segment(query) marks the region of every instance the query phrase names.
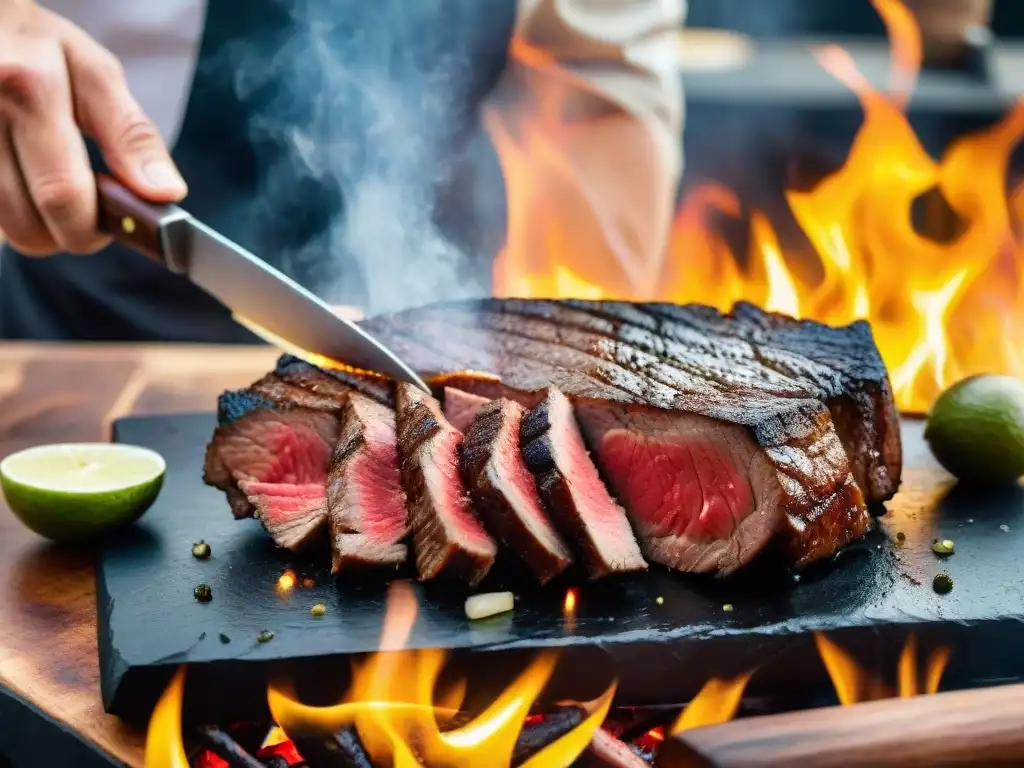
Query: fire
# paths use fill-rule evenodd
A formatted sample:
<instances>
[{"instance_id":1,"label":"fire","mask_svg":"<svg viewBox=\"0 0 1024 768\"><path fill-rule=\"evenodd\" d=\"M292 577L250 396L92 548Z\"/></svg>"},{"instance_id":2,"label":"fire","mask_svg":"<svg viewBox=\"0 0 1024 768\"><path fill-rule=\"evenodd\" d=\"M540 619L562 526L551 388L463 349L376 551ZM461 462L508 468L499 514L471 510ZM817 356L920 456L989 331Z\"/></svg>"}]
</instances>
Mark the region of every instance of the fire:
<instances>
[{"instance_id":1,"label":"fire","mask_svg":"<svg viewBox=\"0 0 1024 768\"><path fill-rule=\"evenodd\" d=\"M901 698L936 693L950 656L950 648L938 647L930 653L925 662L923 679L918 670L917 636L911 632L904 646L898 662L895 692L891 690L881 681L873 678L865 672L849 653L821 633L815 633L815 639L819 653L833 682L840 704L846 706L862 702L897 696Z\"/></svg>"},{"instance_id":2,"label":"fire","mask_svg":"<svg viewBox=\"0 0 1024 768\"><path fill-rule=\"evenodd\" d=\"M820 64L859 97L865 117L844 164L809 190L787 189L784 197L807 243L782 245L776 228L763 212L743 204L732 191L712 182L692 189L676 216L661 273L625 282L594 277L616 270L588 263L584 280L580 255L564 234L600 225L582 218L577 222L551 222L547 237L510 238L495 263L494 286L497 296L610 298L706 303L725 310L741 299L775 310L836 325L867 319L890 372L898 405L903 411L924 412L942 389L965 376L987 372L1024 374L1024 191L1024 186L1007 194L1007 159L1024 133L1024 104L1018 105L997 126L958 138L936 162L927 153L907 120L904 107L921 65L921 37L912 14L900 0L873 0L892 41L890 89L881 93L861 75L849 54L834 45L814 51ZM512 201L531 191L530 162L550 161L551 148L539 140L513 142L507 134L492 129ZM749 223L749 254L738 253L719 230L721 220L742 217ZM923 202L925 220L919 227L912 223L912 209ZM510 235L518 224L510 217Z\"/></svg>"},{"instance_id":3,"label":"fire","mask_svg":"<svg viewBox=\"0 0 1024 768\"><path fill-rule=\"evenodd\" d=\"M348 694L335 706L310 706L299 701L288 679L278 679L268 687L268 705L275 724L267 735L260 753L302 751L302 741L351 729L373 764L407 768L509 765L522 729L543 719L531 711L554 670L557 658L555 653L541 653L481 712L468 721L461 710L466 690L466 680L438 685L447 654L438 650L410 650L405 647L418 612L414 594L405 582L394 582L390 588L378 652L353 665L353 679ZM147 768L188 768L181 730L181 711L185 682L185 667L179 668L152 714L147 736L146 762ZM616 688L614 679L596 700L581 703L563 702L562 706L579 706L582 721L519 764L527 768L558 768L572 764L586 750L609 713ZM724 722L734 716L750 676L749 672L730 679L710 679L668 731L673 734L684 729ZM665 738L660 728L651 739Z\"/></svg>"}]
</instances>

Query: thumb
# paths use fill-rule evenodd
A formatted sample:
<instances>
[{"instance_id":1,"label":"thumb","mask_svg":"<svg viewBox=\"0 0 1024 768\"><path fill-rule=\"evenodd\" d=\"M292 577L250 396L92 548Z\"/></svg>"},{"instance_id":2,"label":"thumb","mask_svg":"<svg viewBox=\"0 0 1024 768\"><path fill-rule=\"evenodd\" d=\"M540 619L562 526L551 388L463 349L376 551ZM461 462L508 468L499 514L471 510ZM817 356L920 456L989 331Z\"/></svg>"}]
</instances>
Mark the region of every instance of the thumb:
<instances>
[{"instance_id":1,"label":"thumb","mask_svg":"<svg viewBox=\"0 0 1024 768\"><path fill-rule=\"evenodd\" d=\"M156 202L176 202L186 195L187 187L175 165L157 127L142 110L130 92L120 64L114 56L89 38L78 39L67 46L68 65L76 113L81 129L98 144L112 173L141 197Z\"/></svg>"}]
</instances>

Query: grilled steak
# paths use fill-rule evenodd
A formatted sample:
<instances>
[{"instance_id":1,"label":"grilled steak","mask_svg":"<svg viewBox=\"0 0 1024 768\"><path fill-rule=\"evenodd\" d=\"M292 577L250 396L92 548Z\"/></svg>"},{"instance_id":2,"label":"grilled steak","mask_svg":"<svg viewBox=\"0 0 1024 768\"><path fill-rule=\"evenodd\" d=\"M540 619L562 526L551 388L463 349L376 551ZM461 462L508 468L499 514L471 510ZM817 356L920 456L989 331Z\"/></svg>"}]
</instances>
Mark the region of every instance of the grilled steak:
<instances>
[{"instance_id":1,"label":"grilled steak","mask_svg":"<svg viewBox=\"0 0 1024 768\"><path fill-rule=\"evenodd\" d=\"M465 433L461 457L461 466L474 508L488 529L525 562L542 584L563 571L571 562L571 555L543 509L533 477L527 468L520 451L520 426L526 413L520 404L503 399L488 402L471 395L464 396L476 399L476 414ZM448 389L445 395L445 409L448 414L449 399L456 390Z\"/></svg>"},{"instance_id":2,"label":"grilled steak","mask_svg":"<svg viewBox=\"0 0 1024 768\"><path fill-rule=\"evenodd\" d=\"M418 370L444 372L443 384L489 398L505 396L533 408L551 385L568 395L598 467L629 514L647 559L683 570L728 574L750 561L771 537L781 533L794 564L801 566L830 555L863 533L870 519L826 402L843 394L838 385L830 391L794 366L764 365L757 347L735 327L750 320L721 319L717 332L707 320L715 310L683 307L701 320L688 325L669 319L664 305L510 300L484 300L430 306L365 321L364 325ZM846 344L863 346L850 357L877 358L868 334L848 332ZM828 365L791 352L788 360L820 373ZM889 387L882 370L878 397L889 403ZM834 380L849 383L851 374L834 373ZM875 413L892 413L891 403ZM887 427L874 435L896 434ZM883 453L884 445L876 443L872 449Z\"/></svg>"},{"instance_id":3,"label":"grilled steak","mask_svg":"<svg viewBox=\"0 0 1024 768\"><path fill-rule=\"evenodd\" d=\"M219 401L220 423L207 450L204 474L205 481L227 491L236 516L255 514L279 546L289 549L298 549L315 537L323 528L327 514L326 483L328 466L339 433L336 410L319 409L291 402L274 402L251 390L223 394Z\"/></svg>"},{"instance_id":4,"label":"grilled steak","mask_svg":"<svg viewBox=\"0 0 1024 768\"><path fill-rule=\"evenodd\" d=\"M284 355L278 360L274 373L280 379L304 390L329 397L343 399L346 393L351 390L358 391L379 402L390 406L394 405L393 385L389 380L373 374L359 373L345 369L319 368L291 355Z\"/></svg>"},{"instance_id":5,"label":"grilled steak","mask_svg":"<svg viewBox=\"0 0 1024 768\"><path fill-rule=\"evenodd\" d=\"M472 423L481 409L489 402L488 398L483 397L450 387L444 387L443 404L445 417L457 429L465 433Z\"/></svg>"},{"instance_id":6,"label":"grilled steak","mask_svg":"<svg viewBox=\"0 0 1024 768\"><path fill-rule=\"evenodd\" d=\"M340 436L330 464L326 490L333 558L332 572L336 573L350 566L383 565L398 566L406 560L407 548L401 541L407 533L407 517L399 473L394 411L357 392L348 394L341 417Z\"/></svg>"},{"instance_id":7,"label":"grilled steak","mask_svg":"<svg viewBox=\"0 0 1024 768\"><path fill-rule=\"evenodd\" d=\"M647 570L647 564L644 560L623 509L613 500L588 455L578 430L571 405L565 395L552 387L538 405L523 419L520 429L520 445L526 465L535 476L540 496L557 527L579 552L593 579L610 573Z\"/></svg>"},{"instance_id":8,"label":"grilled steak","mask_svg":"<svg viewBox=\"0 0 1024 768\"><path fill-rule=\"evenodd\" d=\"M417 568L421 580L433 579L443 571L464 579L472 586L481 581L492 565L496 554L495 545L473 514L460 473L458 452L464 436L444 418L438 401L411 385L399 383L396 391L399 460L402 486L405 491Z\"/></svg>"}]
</instances>

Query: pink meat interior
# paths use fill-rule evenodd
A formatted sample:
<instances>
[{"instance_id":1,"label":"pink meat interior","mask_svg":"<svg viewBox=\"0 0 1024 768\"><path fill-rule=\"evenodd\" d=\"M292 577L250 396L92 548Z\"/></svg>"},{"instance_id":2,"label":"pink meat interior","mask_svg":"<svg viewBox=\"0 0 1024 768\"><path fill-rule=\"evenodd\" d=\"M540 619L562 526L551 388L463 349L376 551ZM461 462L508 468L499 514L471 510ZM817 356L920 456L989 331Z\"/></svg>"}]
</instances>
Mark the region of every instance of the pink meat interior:
<instances>
[{"instance_id":1,"label":"pink meat interior","mask_svg":"<svg viewBox=\"0 0 1024 768\"><path fill-rule=\"evenodd\" d=\"M567 482L573 496L577 513L583 519L593 544L604 561L614 568L626 570L636 567L644 567L644 562L624 511L610 495L585 447L568 399L560 395L549 399L549 414L551 438L555 464Z\"/></svg>"},{"instance_id":2,"label":"pink meat interior","mask_svg":"<svg viewBox=\"0 0 1024 768\"><path fill-rule=\"evenodd\" d=\"M452 426L461 432L465 432L473 422L481 408L489 402L487 398L454 388L446 387L444 391L444 398L443 407L445 416Z\"/></svg>"},{"instance_id":3,"label":"pink meat interior","mask_svg":"<svg viewBox=\"0 0 1024 768\"><path fill-rule=\"evenodd\" d=\"M501 491L520 519L534 537L545 544L552 551L569 556L552 524L543 508L536 486L535 480L522 458L519 442L519 431L524 411L517 407L507 411L495 443L494 449L486 470L492 484Z\"/></svg>"},{"instance_id":4,"label":"pink meat interior","mask_svg":"<svg viewBox=\"0 0 1024 768\"><path fill-rule=\"evenodd\" d=\"M322 484L301 484L242 481L239 486L256 509L256 514L278 545L290 549L298 546L314 534L325 522L327 507L325 488Z\"/></svg>"},{"instance_id":5,"label":"pink meat interior","mask_svg":"<svg viewBox=\"0 0 1024 768\"><path fill-rule=\"evenodd\" d=\"M739 474L730 457L721 453L715 445L698 436L676 442L661 441L627 430L618 429L607 432L600 448L602 464L608 467L614 487L622 489L622 498L627 499L631 511L645 529L658 536L682 534L693 540L722 539L732 535L737 521L753 511L753 500L749 480Z\"/></svg>"},{"instance_id":6,"label":"pink meat interior","mask_svg":"<svg viewBox=\"0 0 1024 768\"><path fill-rule=\"evenodd\" d=\"M462 441L462 433L453 429L446 429L423 444L422 469L427 491L434 504L440 523L450 532L448 539L460 542L468 550L494 553L495 546L471 511L465 487L461 478L458 456L458 448Z\"/></svg>"},{"instance_id":7,"label":"pink meat interior","mask_svg":"<svg viewBox=\"0 0 1024 768\"><path fill-rule=\"evenodd\" d=\"M378 421L366 422L364 448L350 459L346 486L347 492L341 501L344 509L336 511L355 531L366 535L368 539L383 543L398 542L407 532L407 518L400 478L394 425Z\"/></svg>"},{"instance_id":8,"label":"pink meat interior","mask_svg":"<svg viewBox=\"0 0 1024 768\"><path fill-rule=\"evenodd\" d=\"M314 534L324 522L327 513L326 484L327 471L337 433L337 420L328 413L311 414L307 411L276 411L264 410L239 420L224 441L220 453L221 459L256 510L256 515L266 527L278 545L288 548L297 547Z\"/></svg>"}]
</instances>

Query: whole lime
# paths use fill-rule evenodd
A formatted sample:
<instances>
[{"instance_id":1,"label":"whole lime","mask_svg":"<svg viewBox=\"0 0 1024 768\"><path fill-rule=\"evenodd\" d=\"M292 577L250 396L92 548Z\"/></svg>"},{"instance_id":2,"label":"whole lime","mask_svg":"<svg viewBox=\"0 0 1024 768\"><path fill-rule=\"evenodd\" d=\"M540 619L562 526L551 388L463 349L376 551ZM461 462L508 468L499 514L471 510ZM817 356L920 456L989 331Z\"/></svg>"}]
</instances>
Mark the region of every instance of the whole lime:
<instances>
[{"instance_id":1,"label":"whole lime","mask_svg":"<svg viewBox=\"0 0 1024 768\"><path fill-rule=\"evenodd\" d=\"M929 413L924 436L937 460L951 473L962 481L974 484L1003 484L1015 482L1024 474L1024 381L1013 377L996 375L979 375L962 380L942 393Z\"/></svg>"},{"instance_id":2,"label":"whole lime","mask_svg":"<svg viewBox=\"0 0 1024 768\"><path fill-rule=\"evenodd\" d=\"M51 540L64 542L92 538L111 530L135 522L152 504L161 490L166 464L160 454L145 448L121 444L101 443L45 445L31 448L9 455L0 462L0 486L11 510L30 529Z\"/></svg>"}]
</instances>

